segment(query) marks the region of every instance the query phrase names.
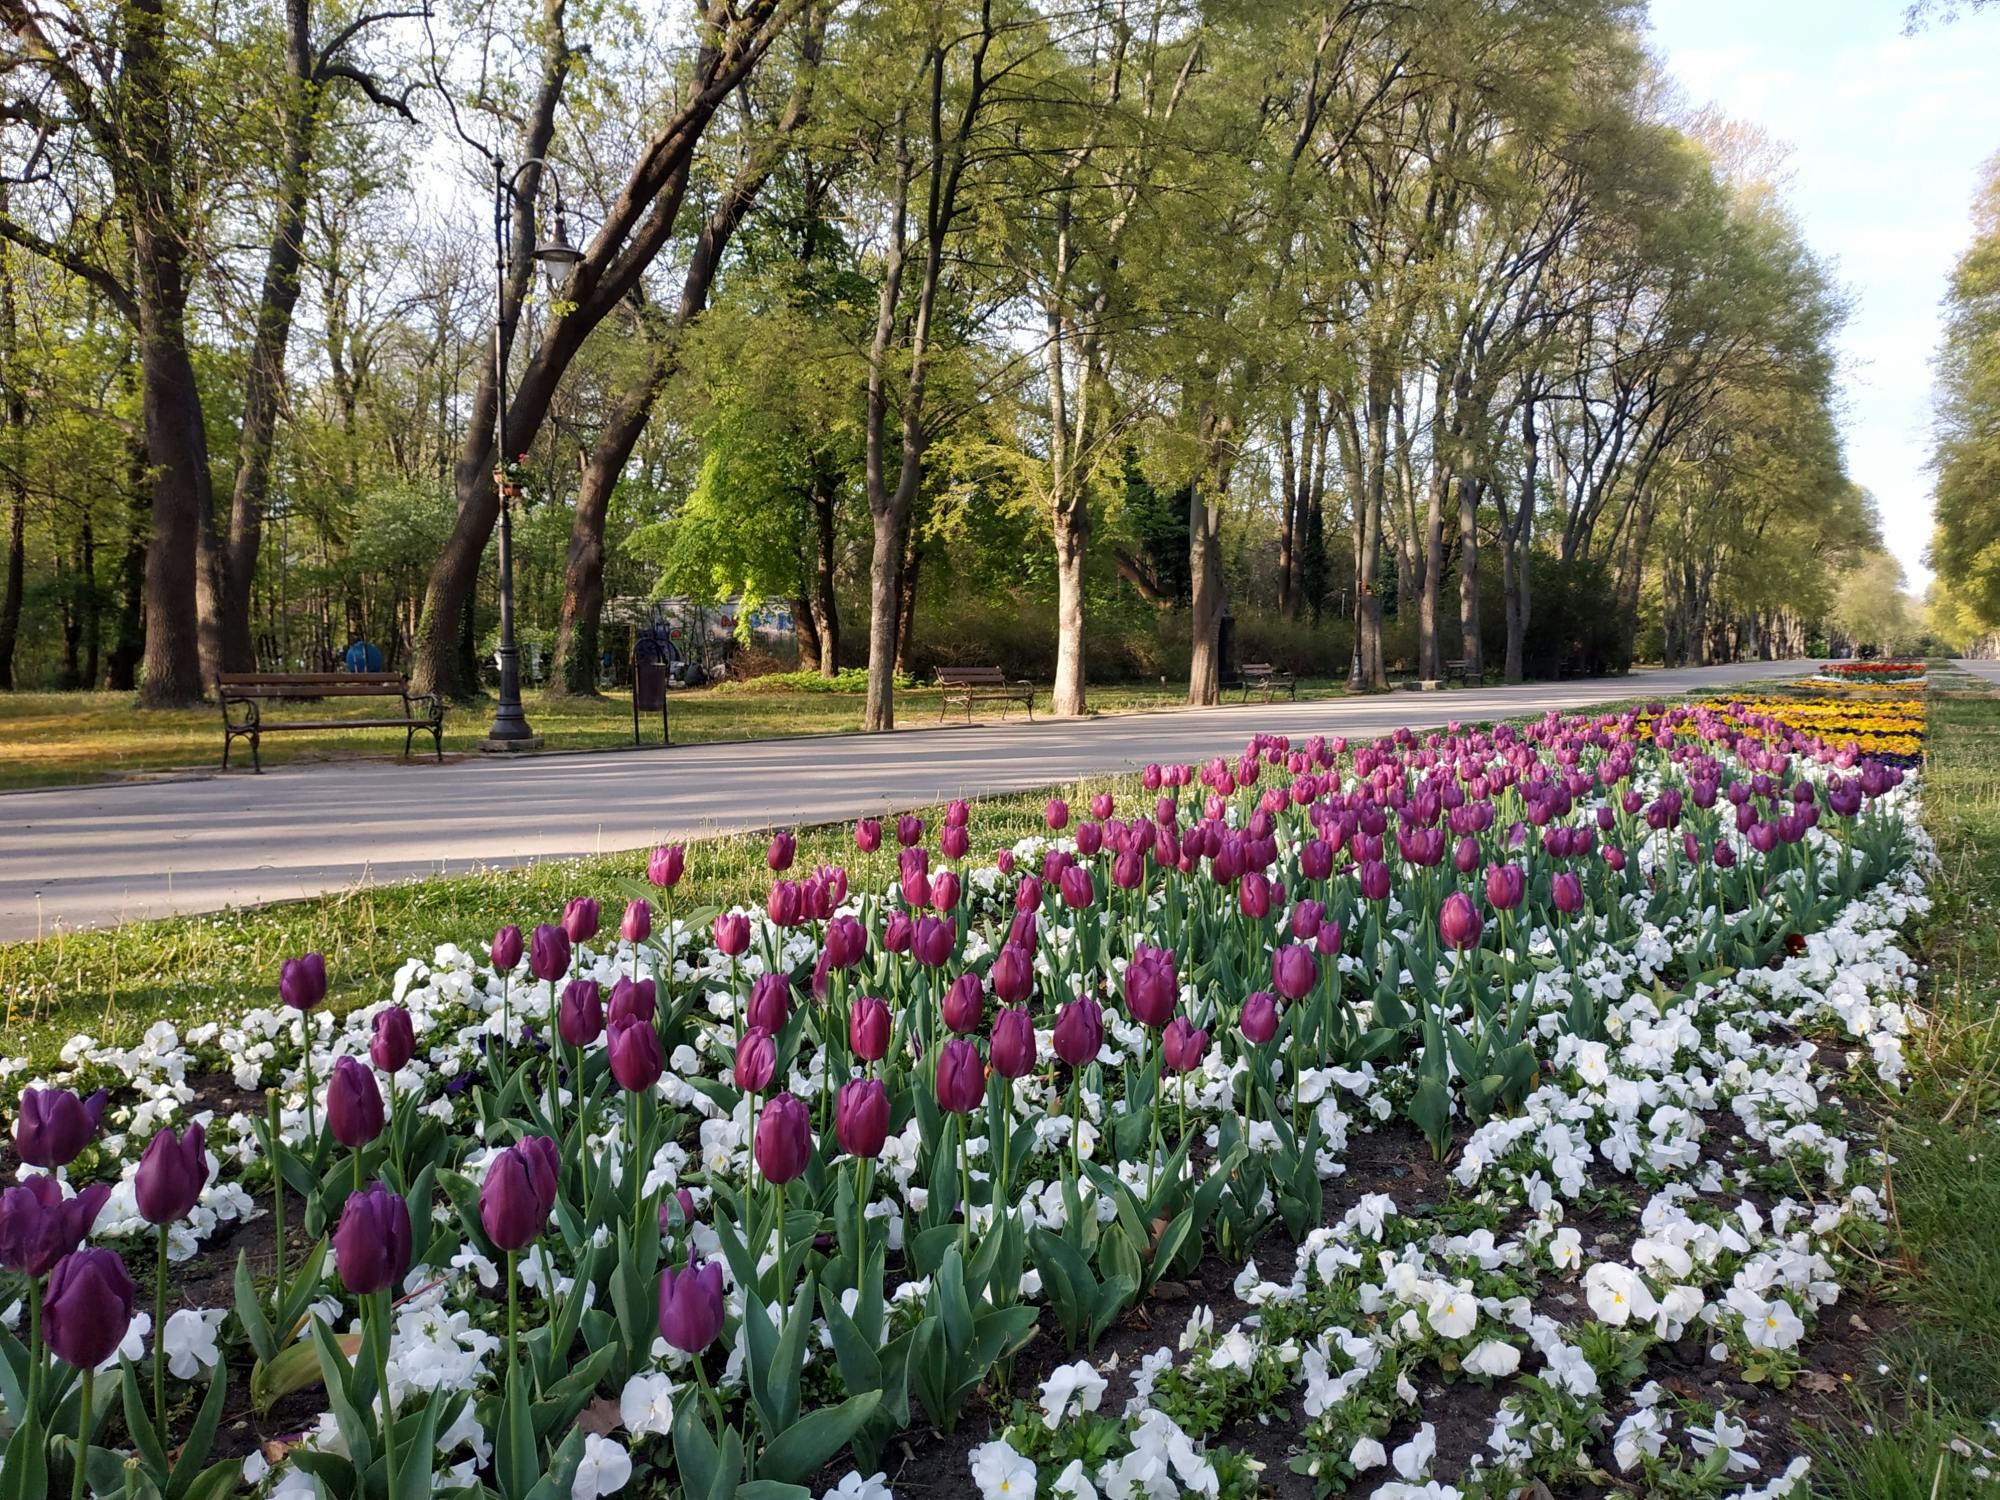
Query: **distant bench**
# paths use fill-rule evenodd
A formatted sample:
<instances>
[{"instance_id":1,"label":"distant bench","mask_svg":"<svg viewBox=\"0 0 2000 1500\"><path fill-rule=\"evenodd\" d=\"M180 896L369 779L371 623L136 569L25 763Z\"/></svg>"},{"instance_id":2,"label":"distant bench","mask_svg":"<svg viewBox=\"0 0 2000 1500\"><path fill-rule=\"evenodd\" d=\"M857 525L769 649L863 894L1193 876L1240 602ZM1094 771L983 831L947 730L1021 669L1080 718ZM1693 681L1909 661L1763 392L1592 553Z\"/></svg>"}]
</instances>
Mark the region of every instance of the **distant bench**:
<instances>
[{"instance_id":1,"label":"distant bench","mask_svg":"<svg viewBox=\"0 0 2000 1500\"><path fill-rule=\"evenodd\" d=\"M1271 663L1246 663L1240 667L1239 672L1242 688L1242 701L1246 702L1253 687L1261 689L1264 701L1269 702L1277 691L1285 691L1292 700L1296 701L1297 681L1293 674L1280 672Z\"/></svg>"},{"instance_id":2,"label":"distant bench","mask_svg":"<svg viewBox=\"0 0 2000 1500\"><path fill-rule=\"evenodd\" d=\"M253 751L253 768L261 773L259 745L261 735L275 732L388 728L406 729L404 758L408 759L415 732L431 732L437 759L441 761L442 700L438 695L412 692L407 677L399 673L338 673L225 673L218 676L217 687L225 728L225 744L221 767L228 769L232 740L247 737ZM401 717L266 720L262 705L273 702L298 702L371 697L400 699L403 708Z\"/></svg>"},{"instance_id":3,"label":"distant bench","mask_svg":"<svg viewBox=\"0 0 2000 1500\"><path fill-rule=\"evenodd\" d=\"M974 701L1022 702L1032 723L1033 685L1025 680L1007 680L999 666L983 667L940 667L937 671L937 683L942 691L941 720L949 707L963 704L969 723Z\"/></svg>"}]
</instances>

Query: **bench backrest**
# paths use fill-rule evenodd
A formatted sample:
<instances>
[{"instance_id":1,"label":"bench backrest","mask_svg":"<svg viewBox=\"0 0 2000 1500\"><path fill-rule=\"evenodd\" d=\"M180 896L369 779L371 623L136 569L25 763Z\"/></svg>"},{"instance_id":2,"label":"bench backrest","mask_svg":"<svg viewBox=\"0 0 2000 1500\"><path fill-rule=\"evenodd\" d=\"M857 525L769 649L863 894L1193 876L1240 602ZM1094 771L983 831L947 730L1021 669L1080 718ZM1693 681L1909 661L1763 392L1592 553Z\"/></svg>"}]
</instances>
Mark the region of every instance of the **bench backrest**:
<instances>
[{"instance_id":1,"label":"bench backrest","mask_svg":"<svg viewBox=\"0 0 2000 1500\"><path fill-rule=\"evenodd\" d=\"M1275 669L1271 663L1245 663L1238 669L1244 677L1254 677L1274 675Z\"/></svg>"},{"instance_id":2,"label":"bench backrest","mask_svg":"<svg viewBox=\"0 0 2000 1500\"><path fill-rule=\"evenodd\" d=\"M399 696L408 692L408 678L402 673L337 673L218 673L218 689L223 696L235 698L313 698L359 696Z\"/></svg>"},{"instance_id":3,"label":"bench backrest","mask_svg":"<svg viewBox=\"0 0 2000 1500\"><path fill-rule=\"evenodd\" d=\"M936 680L943 686L996 686L1007 685L1002 669L997 666L982 667L939 667Z\"/></svg>"}]
</instances>

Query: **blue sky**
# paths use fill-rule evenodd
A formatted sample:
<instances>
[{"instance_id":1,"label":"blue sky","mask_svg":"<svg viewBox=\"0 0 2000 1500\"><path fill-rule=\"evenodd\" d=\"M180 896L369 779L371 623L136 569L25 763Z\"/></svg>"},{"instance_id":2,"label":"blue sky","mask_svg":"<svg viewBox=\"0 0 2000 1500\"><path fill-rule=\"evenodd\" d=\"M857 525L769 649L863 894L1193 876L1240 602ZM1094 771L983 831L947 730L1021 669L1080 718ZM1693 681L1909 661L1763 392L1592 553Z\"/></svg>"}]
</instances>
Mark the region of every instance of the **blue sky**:
<instances>
[{"instance_id":1,"label":"blue sky","mask_svg":"<svg viewBox=\"0 0 2000 1500\"><path fill-rule=\"evenodd\" d=\"M1732 118L1754 124L1789 148L1787 196L1808 240L1854 297L1854 312L1841 340L1844 394L1843 425L1850 473L1878 499L1887 540L1919 592L1929 578L1920 561L1930 532L1929 420L1932 358L1940 337L1939 307L1953 264L1970 239L1970 207L1981 163L2000 149L2000 7L1903 36L1903 0L1652 0L1653 46L1693 106L1711 104Z\"/></svg>"}]
</instances>

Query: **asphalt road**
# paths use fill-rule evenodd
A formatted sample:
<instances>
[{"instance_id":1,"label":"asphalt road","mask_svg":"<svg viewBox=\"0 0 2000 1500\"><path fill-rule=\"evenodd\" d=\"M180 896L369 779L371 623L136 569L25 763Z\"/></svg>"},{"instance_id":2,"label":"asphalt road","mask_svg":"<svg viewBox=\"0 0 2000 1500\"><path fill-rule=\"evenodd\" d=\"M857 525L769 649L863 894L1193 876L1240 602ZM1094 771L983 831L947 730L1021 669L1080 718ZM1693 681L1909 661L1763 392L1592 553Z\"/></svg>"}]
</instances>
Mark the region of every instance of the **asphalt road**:
<instances>
[{"instance_id":1,"label":"asphalt road","mask_svg":"<svg viewBox=\"0 0 2000 1500\"><path fill-rule=\"evenodd\" d=\"M847 735L500 760L323 763L102 785L0 794L0 940L18 940L56 931L300 898L350 887L543 859L640 848L662 839L840 820L967 795L1021 791L1089 774L1236 751L1253 731L1373 737L1402 726L1425 728L1794 675L1813 663L1752 663L1711 668L1639 672L1625 678L1119 715L1084 721L996 721L875 736Z\"/></svg>"}]
</instances>

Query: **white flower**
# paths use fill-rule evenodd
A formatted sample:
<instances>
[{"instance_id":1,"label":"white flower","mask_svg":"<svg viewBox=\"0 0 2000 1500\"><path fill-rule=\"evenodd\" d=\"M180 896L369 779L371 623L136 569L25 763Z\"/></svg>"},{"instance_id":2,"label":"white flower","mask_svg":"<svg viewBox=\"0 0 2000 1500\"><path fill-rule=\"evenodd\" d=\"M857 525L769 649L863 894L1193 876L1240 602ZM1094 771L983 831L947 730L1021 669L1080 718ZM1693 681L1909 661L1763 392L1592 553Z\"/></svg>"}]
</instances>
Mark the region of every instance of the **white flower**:
<instances>
[{"instance_id":1,"label":"white flower","mask_svg":"<svg viewBox=\"0 0 2000 1500\"><path fill-rule=\"evenodd\" d=\"M1405 1481L1416 1482L1425 1477L1436 1454L1436 1435L1434 1425L1427 1422L1422 1424L1415 1435L1391 1454L1391 1462L1398 1473Z\"/></svg>"},{"instance_id":2,"label":"white flower","mask_svg":"<svg viewBox=\"0 0 2000 1500\"><path fill-rule=\"evenodd\" d=\"M1655 1300L1638 1275L1627 1266L1606 1262L1593 1265L1584 1276L1586 1299L1594 1316L1601 1322L1613 1326L1625 1326L1633 1317L1650 1318L1657 1309Z\"/></svg>"},{"instance_id":3,"label":"white flower","mask_svg":"<svg viewBox=\"0 0 2000 1500\"><path fill-rule=\"evenodd\" d=\"M634 1435L656 1434L664 1436L671 1434L675 1413L675 1385L663 1372L649 1371L636 1374L628 1381L620 1396L620 1417L625 1428Z\"/></svg>"},{"instance_id":4,"label":"white flower","mask_svg":"<svg viewBox=\"0 0 2000 1500\"><path fill-rule=\"evenodd\" d=\"M1208 1361L1209 1368L1216 1370L1234 1369L1245 1376L1250 1373L1256 1358L1256 1346L1240 1326L1231 1328L1210 1354Z\"/></svg>"},{"instance_id":5,"label":"white flower","mask_svg":"<svg viewBox=\"0 0 2000 1500\"><path fill-rule=\"evenodd\" d=\"M1698 1456L1705 1458L1718 1449L1726 1452L1726 1473L1752 1472L1758 1468L1758 1461L1740 1449L1748 1434L1747 1426L1730 1421L1724 1412L1717 1410L1709 1428L1688 1426L1687 1434Z\"/></svg>"},{"instance_id":6,"label":"white flower","mask_svg":"<svg viewBox=\"0 0 2000 1500\"><path fill-rule=\"evenodd\" d=\"M1348 1463L1359 1473L1381 1466L1388 1461L1387 1453L1382 1443L1373 1437L1363 1436L1355 1442L1348 1456Z\"/></svg>"},{"instance_id":7,"label":"white flower","mask_svg":"<svg viewBox=\"0 0 2000 1500\"><path fill-rule=\"evenodd\" d=\"M1581 1233L1574 1228L1565 1226L1556 1231L1549 1244L1548 1250L1552 1264L1557 1270L1573 1270L1582 1263Z\"/></svg>"},{"instance_id":8,"label":"white flower","mask_svg":"<svg viewBox=\"0 0 2000 1500\"><path fill-rule=\"evenodd\" d=\"M1520 1364L1520 1351L1513 1345L1497 1339L1488 1339L1476 1346L1462 1361L1462 1367L1471 1374L1493 1378L1504 1378L1513 1374Z\"/></svg>"},{"instance_id":9,"label":"white flower","mask_svg":"<svg viewBox=\"0 0 2000 1500\"><path fill-rule=\"evenodd\" d=\"M856 1471L849 1471L837 1485L825 1492L820 1500L893 1500L893 1495L884 1473L878 1472L865 1478Z\"/></svg>"},{"instance_id":10,"label":"white flower","mask_svg":"<svg viewBox=\"0 0 2000 1500\"><path fill-rule=\"evenodd\" d=\"M200 1371L214 1368L219 1357L216 1336L217 1330L226 1314L221 1310L201 1311L183 1308L168 1317L163 1336L162 1346L167 1358L168 1368L175 1378L185 1381L193 1380Z\"/></svg>"},{"instance_id":11,"label":"white flower","mask_svg":"<svg viewBox=\"0 0 2000 1500\"><path fill-rule=\"evenodd\" d=\"M1086 1474L1081 1460L1072 1460L1053 1483L1052 1489L1056 1495L1070 1497L1070 1500L1098 1500L1098 1492Z\"/></svg>"},{"instance_id":12,"label":"white flower","mask_svg":"<svg viewBox=\"0 0 2000 1500\"><path fill-rule=\"evenodd\" d=\"M1033 1461L1016 1452L1002 1439L980 1444L970 1455L971 1474L982 1500L1034 1500L1037 1483L1037 1468Z\"/></svg>"},{"instance_id":13,"label":"white flower","mask_svg":"<svg viewBox=\"0 0 2000 1500\"><path fill-rule=\"evenodd\" d=\"M1797 1344L1804 1333L1804 1324L1788 1301L1778 1297L1766 1303L1755 1314L1745 1313L1743 1322L1745 1334L1752 1347L1765 1350L1786 1350Z\"/></svg>"},{"instance_id":14,"label":"white flower","mask_svg":"<svg viewBox=\"0 0 2000 1500\"><path fill-rule=\"evenodd\" d=\"M1438 1291L1431 1299L1426 1312L1426 1317L1432 1328L1443 1337L1455 1339L1464 1337L1469 1334L1478 1321L1478 1301L1470 1291L1448 1286Z\"/></svg>"},{"instance_id":15,"label":"white flower","mask_svg":"<svg viewBox=\"0 0 2000 1500\"><path fill-rule=\"evenodd\" d=\"M1596 1041L1580 1042L1576 1049L1574 1065L1579 1076L1585 1083L1594 1087L1600 1087L1609 1080L1608 1053L1607 1044Z\"/></svg>"},{"instance_id":16,"label":"white flower","mask_svg":"<svg viewBox=\"0 0 2000 1500\"><path fill-rule=\"evenodd\" d=\"M1054 1431L1069 1411L1073 1402L1078 1411L1095 1412L1099 1407L1108 1383L1087 1360L1078 1360L1069 1365L1057 1367L1041 1385L1043 1420L1048 1430Z\"/></svg>"},{"instance_id":17,"label":"white flower","mask_svg":"<svg viewBox=\"0 0 2000 1500\"><path fill-rule=\"evenodd\" d=\"M571 1500L596 1500L619 1491L631 1478L633 1467L629 1452L619 1442L594 1434L586 1436L583 1453L578 1463L571 1492Z\"/></svg>"}]
</instances>

